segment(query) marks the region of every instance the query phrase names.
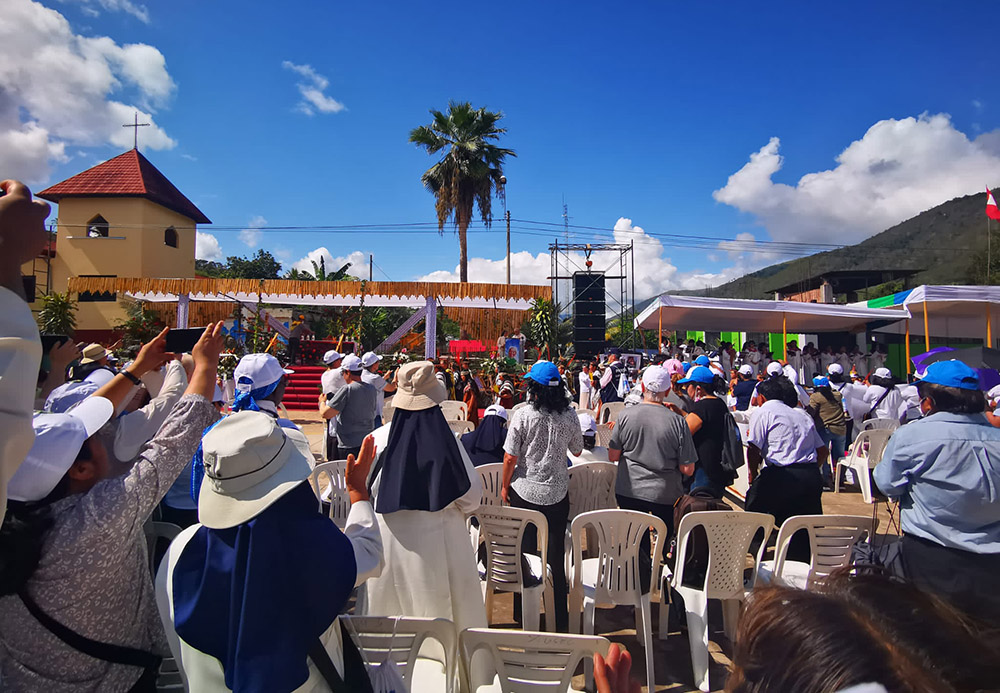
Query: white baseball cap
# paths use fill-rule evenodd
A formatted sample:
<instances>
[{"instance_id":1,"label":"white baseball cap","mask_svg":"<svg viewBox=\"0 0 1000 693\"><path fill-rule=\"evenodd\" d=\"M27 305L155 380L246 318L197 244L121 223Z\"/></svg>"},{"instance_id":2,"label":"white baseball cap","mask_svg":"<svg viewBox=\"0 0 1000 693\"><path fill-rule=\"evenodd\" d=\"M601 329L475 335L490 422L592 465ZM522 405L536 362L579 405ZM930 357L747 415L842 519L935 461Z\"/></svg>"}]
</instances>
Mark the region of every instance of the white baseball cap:
<instances>
[{"instance_id":1,"label":"white baseball cap","mask_svg":"<svg viewBox=\"0 0 1000 693\"><path fill-rule=\"evenodd\" d=\"M72 381L59 386L53 390L47 398L43 408L46 413L60 414L68 411L75 405L96 392L100 388L97 384L85 381Z\"/></svg>"},{"instance_id":2,"label":"white baseball cap","mask_svg":"<svg viewBox=\"0 0 1000 693\"><path fill-rule=\"evenodd\" d=\"M873 374L875 377L884 378L891 378L892 374L890 370L884 367L880 367L875 370Z\"/></svg>"},{"instance_id":3,"label":"white baseball cap","mask_svg":"<svg viewBox=\"0 0 1000 693\"><path fill-rule=\"evenodd\" d=\"M247 392L265 387L277 382L286 374L292 374L292 370L284 369L275 357L269 354L259 353L252 353L242 357L234 370L234 378L237 390L241 392Z\"/></svg>"},{"instance_id":4,"label":"white baseball cap","mask_svg":"<svg viewBox=\"0 0 1000 693\"><path fill-rule=\"evenodd\" d=\"M642 384L646 390L655 393L664 393L669 391L671 387L671 381L670 374L663 366L654 365L645 369L642 375Z\"/></svg>"},{"instance_id":5,"label":"white baseball cap","mask_svg":"<svg viewBox=\"0 0 1000 693\"><path fill-rule=\"evenodd\" d=\"M838 374L842 375L844 371L842 365L838 363L831 363L827 368L828 374Z\"/></svg>"},{"instance_id":6,"label":"white baseball cap","mask_svg":"<svg viewBox=\"0 0 1000 693\"><path fill-rule=\"evenodd\" d=\"M114 407L108 399L101 397L88 397L67 413L40 413L35 415L32 422L35 435L34 442L28 454L8 484L7 490L10 500L26 502L40 501L49 495L73 464L86 441L106 424L114 414Z\"/></svg>"},{"instance_id":7,"label":"white baseball cap","mask_svg":"<svg viewBox=\"0 0 1000 693\"><path fill-rule=\"evenodd\" d=\"M508 418L508 414L506 409L498 404L494 404L486 408L484 412L484 417L493 415L498 416L506 421Z\"/></svg>"},{"instance_id":8,"label":"white baseball cap","mask_svg":"<svg viewBox=\"0 0 1000 693\"><path fill-rule=\"evenodd\" d=\"M766 371L767 375L778 375L783 373L783 367L779 362L775 361L771 361L766 367Z\"/></svg>"},{"instance_id":9,"label":"white baseball cap","mask_svg":"<svg viewBox=\"0 0 1000 693\"><path fill-rule=\"evenodd\" d=\"M325 364L330 365L341 359L342 359L342 355L337 351L332 349L326 352L325 352L322 359Z\"/></svg>"},{"instance_id":10,"label":"white baseball cap","mask_svg":"<svg viewBox=\"0 0 1000 693\"><path fill-rule=\"evenodd\" d=\"M369 351L364 354L361 358L361 364L365 369L370 367L379 361L382 360L382 356L377 355L373 352Z\"/></svg>"},{"instance_id":11,"label":"white baseball cap","mask_svg":"<svg viewBox=\"0 0 1000 693\"><path fill-rule=\"evenodd\" d=\"M750 364L745 364L739 367L739 373L745 375L753 375L753 368Z\"/></svg>"},{"instance_id":12,"label":"white baseball cap","mask_svg":"<svg viewBox=\"0 0 1000 693\"><path fill-rule=\"evenodd\" d=\"M347 371L354 373L362 371L363 367L362 360L353 354L349 354L343 358L341 369Z\"/></svg>"},{"instance_id":13,"label":"white baseball cap","mask_svg":"<svg viewBox=\"0 0 1000 693\"><path fill-rule=\"evenodd\" d=\"M581 431L583 435L596 435L597 429L597 423L592 415L584 412L578 414Z\"/></svg>"}]
</instances>

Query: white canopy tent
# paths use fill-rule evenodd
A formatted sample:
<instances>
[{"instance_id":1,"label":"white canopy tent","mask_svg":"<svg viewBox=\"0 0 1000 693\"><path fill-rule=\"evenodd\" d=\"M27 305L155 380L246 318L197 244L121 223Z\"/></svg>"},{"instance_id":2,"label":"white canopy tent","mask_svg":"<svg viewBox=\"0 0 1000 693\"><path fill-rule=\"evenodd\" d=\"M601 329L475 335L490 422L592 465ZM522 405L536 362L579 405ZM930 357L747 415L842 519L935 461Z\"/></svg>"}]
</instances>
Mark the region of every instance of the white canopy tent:
<instances>
[{"instance_id":1,"label":"white canopy tent","mask_svg":"<svg viewBox=\"0 0 1000 693\"><path fill-rule=\"evenodd\" d=\"M945 286L923 285L901 295L899 302L883 309L905 313L907 323L896 323L878 328L876 331L895 334L905 334L908 320L915 320L909 327L911 335L923 335L929 347L929 335L941 337L984 338L988 346L992 346L992 326L1000 317L1000 286ZM864 302L851 306L865 306Z\"/></svg>"},{"instance_id":2,"label":"white canopy tent","mask_svg":"<svg viewBox=\"0 0 1000 693\"><path fill-rule=\"evenodd\" d=\"M905 315L897 315L889 311L864 307L785 301L712 298L664 294L656 298L635 320L635 327L645 329L701 329L709 331L780 332L785 335L789 333L858 332L873 323L892 322L904 319Z\"/></svg>"}]
</instances>

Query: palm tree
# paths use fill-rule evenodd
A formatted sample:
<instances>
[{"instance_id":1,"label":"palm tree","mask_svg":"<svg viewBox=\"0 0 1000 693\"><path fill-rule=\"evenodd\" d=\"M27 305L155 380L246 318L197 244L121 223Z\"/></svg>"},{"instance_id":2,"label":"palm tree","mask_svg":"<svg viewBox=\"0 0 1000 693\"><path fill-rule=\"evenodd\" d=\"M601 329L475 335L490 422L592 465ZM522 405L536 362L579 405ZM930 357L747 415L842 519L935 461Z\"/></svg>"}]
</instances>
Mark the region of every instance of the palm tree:
<instances>
[{"instance_id":1,"label":"palm tree","mask_svg":"<svg viewBox=\"0 0 1000 693\"><path fill-rule=\"evenodd\" d=\"M502 199L505 190L500 183L505 157L517 155L513 150L493 145L507 130L497 126L504 113L473 108L469 102L453 102L449 103L447 114L431 109L433 120L429 125L417 127L410 132L409 140L425 149L432 155L444 151L442 158L421 175L424 186L436 197L436 210L440 232L449 220L453 221L459 236L460 252L460 282L468 282L467 230L472 218L474 205L478 206L481 219L488 229L491 221L491 201L494 193Z\"/></svg>"}]
</instances>

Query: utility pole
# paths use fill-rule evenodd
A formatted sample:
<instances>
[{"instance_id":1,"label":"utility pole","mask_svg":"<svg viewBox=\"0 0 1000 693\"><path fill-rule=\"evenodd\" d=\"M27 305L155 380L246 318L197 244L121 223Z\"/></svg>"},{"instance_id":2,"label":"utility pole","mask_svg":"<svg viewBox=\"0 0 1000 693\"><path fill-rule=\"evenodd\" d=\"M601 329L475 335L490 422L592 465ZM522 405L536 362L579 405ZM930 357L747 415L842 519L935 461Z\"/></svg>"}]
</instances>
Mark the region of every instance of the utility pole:
<instances>
[{"instance_id":1,"label":"utility pole","mask_svg":"<svg viewBox=\"0 0 1000 693\"><path fill-rule=\"evenodd\" d=\"M373 281L373 254L370 254L369 275L369 281Z\"/></svg>"},{"instance_id":2,"label":"utility pole","mask_svg":"<svg viewBox=\"0 0 1000 693\"><path fill-rule=\"evenodd\" d=\"M511 219L510 210L505 210L506 226L506 282L509 286L511 283L511 278L510 257L511 253L510 240L510 223Z\"/></svg>"}]
</instances>

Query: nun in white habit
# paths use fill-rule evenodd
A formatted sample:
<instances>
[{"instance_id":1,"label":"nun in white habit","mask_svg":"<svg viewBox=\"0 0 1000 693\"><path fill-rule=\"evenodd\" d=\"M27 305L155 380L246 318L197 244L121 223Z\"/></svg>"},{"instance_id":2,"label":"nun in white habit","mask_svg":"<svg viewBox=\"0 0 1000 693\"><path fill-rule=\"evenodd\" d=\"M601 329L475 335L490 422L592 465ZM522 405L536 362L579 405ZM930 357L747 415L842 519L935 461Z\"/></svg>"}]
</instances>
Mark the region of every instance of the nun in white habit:
<instances>
[{"instance_id":1,"label":"nun in white habit","mask_svg":"<svg viewBox=\"0 0 1000 693\"><path fill-rule=\"evenodd\" d=\"M359 595L359 611L367 615L437 617L452 619L458 632L471 627L487 627L488 623L475 557L466 526L466 516L480 507L482 490L478 475L466 451L453 434L438 404L448 398L445 389L435 376L433 364L423 361L406 364L398 370L393 421L373 431L376 455L369 482L382 535L384 566L379 577L368 580L363 594ZM469 678L478 686L492 679L492 671L485 666L474 666Z\"/></svg>"}]
</instances>

